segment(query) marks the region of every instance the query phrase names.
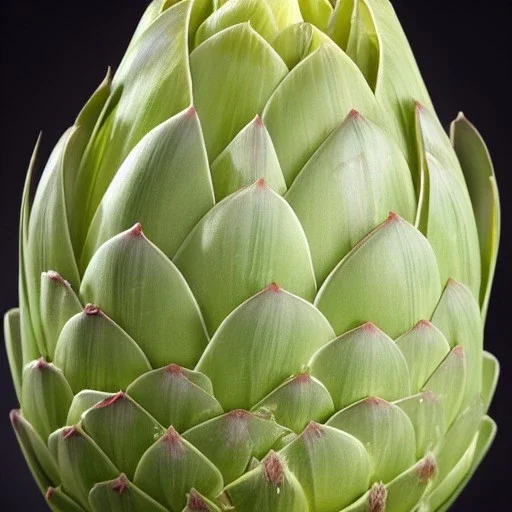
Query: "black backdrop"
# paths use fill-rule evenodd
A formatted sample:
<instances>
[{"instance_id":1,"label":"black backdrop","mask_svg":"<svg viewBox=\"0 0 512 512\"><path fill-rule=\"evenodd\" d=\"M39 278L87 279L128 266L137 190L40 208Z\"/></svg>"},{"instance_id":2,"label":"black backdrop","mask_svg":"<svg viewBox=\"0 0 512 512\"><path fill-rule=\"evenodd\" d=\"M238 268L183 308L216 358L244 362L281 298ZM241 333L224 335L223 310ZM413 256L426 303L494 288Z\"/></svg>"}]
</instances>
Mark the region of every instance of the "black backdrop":
<instances>
[{"instance_id":1,"label":"black backdrop","mask_svg":"<svg viewBox=\"0 0 512 512\"><path fill-rule=\"evenodd\" d=\"M488 456L455 506L454 511L512 510L509 478L512 454L510 437L512 422L508 408L511 386L509 313L510 265L512 255L510 222L512 218L510 164L512 146L510 124L510 3L506 0L473 3L466 0L395 0L394 5L407 33L442 122L447 126L461 108L484 135L493 155L503 204L503 234L497 276L487 324L486 348L498 356L502 364L502 375L491 413L499 425L498 437ZM61 132L71 124L81 106L102 79L107 66L119 63L124 49L147 2L143 0L90 0L83 2L56 0L2 0L0 9L1 29L0 99L1 103L0 172L0 255L1 261L0 312L17 305L17 230L19 203L26 167L39 129L45 130L40 160L45 160ZM45 511L44 502L30 476L10 428L7 412L17 406L3 346L0 350L0 473L0 509L11 511Z\"/></svg>"}]
</instances>

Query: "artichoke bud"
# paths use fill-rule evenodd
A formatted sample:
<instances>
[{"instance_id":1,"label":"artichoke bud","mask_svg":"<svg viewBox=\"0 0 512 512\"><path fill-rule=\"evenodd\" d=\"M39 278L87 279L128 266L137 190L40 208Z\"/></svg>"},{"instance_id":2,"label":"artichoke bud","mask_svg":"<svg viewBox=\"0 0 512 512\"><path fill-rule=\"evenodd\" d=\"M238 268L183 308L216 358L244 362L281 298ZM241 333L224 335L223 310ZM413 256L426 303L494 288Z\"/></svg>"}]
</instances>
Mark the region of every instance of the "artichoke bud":
<instances>
[{"instance_id":1,"label":"artichoke bud","mask_svg":"<svg viewBox=\"0 0 512 512\"><path fill-rule=\"evenodd\" d=\"M487 413L500 372L496 358L483 350L483 332L499 245L500 206L493 166L482 136L462 114L454 121L449 137L437 116L404 33L389 0L155 0L147 7L115 75L108 74L52 151L32 202L29 194L39 141L32 157L23 194L20 224L19 308L7 312L4 325L7 354L21 410L11 413L11 422L24 455L38 485L52 510L99 512L107 510L285 512L397 512L445 510L453 503L491 445L497 428Z\"/></svg>"}]
</instances>

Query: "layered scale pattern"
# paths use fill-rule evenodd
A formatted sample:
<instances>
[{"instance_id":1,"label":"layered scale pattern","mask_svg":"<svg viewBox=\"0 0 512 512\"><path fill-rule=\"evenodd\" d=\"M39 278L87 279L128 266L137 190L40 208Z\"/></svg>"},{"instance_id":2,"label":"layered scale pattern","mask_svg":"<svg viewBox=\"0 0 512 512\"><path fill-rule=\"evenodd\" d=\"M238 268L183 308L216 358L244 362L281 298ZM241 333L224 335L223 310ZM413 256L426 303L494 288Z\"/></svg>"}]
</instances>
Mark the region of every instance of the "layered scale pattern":
<instances>
[{"instance_id":1,"label":"layered scale pattern","mask_svg":"<svg viewBox=\"0 0 512 512\"><path fill-rule=\"evenodd\" d=\"M238 511L243 512L430 512L447 510L480 462L495 435L495 424L486 414L498 378L498 361L483 349L483 328L498 247L499 203L491 161L481 136L461 114L453 124L450 141L436 116L395 13L385 0L268 0L155 0L148 8L113 79L109 73L50 156L32 203L29 197L33 160L24 193L20 230L20 307L5 317L6 347L21 408L10 417L25 457L51 509L60 512Z\"/></svg>"}]
</instances>

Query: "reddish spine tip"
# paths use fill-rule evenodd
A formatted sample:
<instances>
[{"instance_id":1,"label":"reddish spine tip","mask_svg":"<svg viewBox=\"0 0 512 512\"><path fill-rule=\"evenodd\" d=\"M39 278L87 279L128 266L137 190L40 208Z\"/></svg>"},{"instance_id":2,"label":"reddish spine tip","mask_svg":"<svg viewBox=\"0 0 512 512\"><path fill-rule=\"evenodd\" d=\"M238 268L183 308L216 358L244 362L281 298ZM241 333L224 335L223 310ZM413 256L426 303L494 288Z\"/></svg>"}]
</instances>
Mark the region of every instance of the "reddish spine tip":
<instances>
[{"instance_id":1,"label":"reddish spine tip","mask_svg":"<svg viewBox=\"0 0 512 512\"><path fill-rule=\"evenodd\" d=\"M283 465L279 457L275 452L271 451L263 461L263 466L264 476L267 481L274 486L279 487L284 483L284 470Z\"/></svg>"},{"instance_id":2,"label":"reddish spine tip","mask_svg":"<svg viewBox=\"0 0 512 512\"><path fill-rule=\"evenodd\" d=\"M52 498L55 492L55 488L49 486L45 494L45 499L48 501L50 501Z\"/></svg>"},{"instance_id":3,"label":"reddish spine tip","mask_svg":"<svg viewBox=\"0 0 512 512\"><path fill-rule=\"evenodd\" d=\"M419 112L423 112L425 109L425 107L419 101L415 101L415 110Z\"/></svg>"},{"instance_id":4,"label":"reddish spine tip","mask_svg":"<svg viewBox=\"0 0 512 512\"><path fill-rule=\"evenodd\" d=\"M142 224L140 223L136 223L129 231L129 235L134 236L132 237L137 237L142 235Z\"/></svg>"},{"instance_id":5,"label":"reddish spine tip","mask_svg":"<svg viewBox=\"0 0 512 512\"><path fill-rule=\"evenodd\" d=\"M419 478L421 482L426 484L436 476L437 472L437 464L436 459L431 455L429 455L424 458L419 467L418 474Z\"/></svg>"},{"instance_id":6,"label":"reddish spine tip","mask_svg":"<svg viewBox=\"0 0 512 512\"><path fill-rule=\"evenodd\" d=\"M379 330L372 322L367 322L361 326L361 329L366 332L373 335L378 334L379 334L380 331Z\"/></svg>"},{"instance_id":7,"label":"reddish spine tip","mask_svg":"<svg viewBox=\"0 0 512 512\"><path fill-rule=\"evenodd\" d=\"M39 358L41 359L36 360L38 361L34 364L34 368L38 370L42 370L46 369L50 366L47 362L44 357Z\"/></svg>"},{"instance_id":8,"label":"reddish spine tip","mask_svg":"<svg viewBox=\"0 0 512 512\"><path fill-rule=\"evenodd\" d=\"M262 118L260 115L261 114L257 114L255 118L255 124L260 127L263 127L264 125Z\"/></svg>"},{"instance_id":9,"label":"reddish spine tip","mask_svg":"<svg viewBox=\"0 0 512 512\"><path fill-rule=\"evenodd\" d=\"M51 270L46 272L46 276L50 279L57 282L64 283L66 282L58 272Z\"/></svg>"},{"instance_id":10,"label":"reddish spine tip","mask_svg":"<svg viewBox=\"0 0 512 512\"><path fill-rule=\"evenodd\" d=\"M165 368L165 372L172 375L183 375L183 371L182 367L176 364L170 364Z\"/></svg>"},{"instance_id":11,"label":"reddish spine tip","mask_svg":"<svg viewBox=\"0 0 512 512\"><path fill-rule=\"evenodd\" d=\"M76 428L74 427L69 427L62 430L62 434L61 434L63 439L68 439L78 435L78 432Z\"/></svg>"},{"instance_id":12,"label":"reddish spine tip","mask_svg":"<svg viewBox=\"0 0 512 512\"><path fill-rule=\"evenodd\" d=\"M165 441L171 445L174 445L181 444L181 438L179 434L172 425L167 430L163 437Z\"/></svg>"},{"instance_id":13,"label":"reddish spine tip","mask_svg":"<svg viewBox=\"0 0 512 512\"><path fill-rule=\"evenodd\" d=\"M355 109L352 109L349 113L347 117L351 119L357 119L361 117L361 116L360 112Z\"/></svg>"},{"instance_id":14,"label":"reddish spine tip","mask_svg":"<svg viewBox=\"0 0 512 512\"><path fill-rule=\"evenodd\" d=\"M9 415L11 423L14 428L16 428L17 425L21 414L19 409L13 409L15 410L11 410Z\"/></svg>"},{"instance_id":15,"label":"reddish spine tip","mask_svg":"<svg viewBox=\"0 0 512 512\"><path fill-rule=\"evenodd\" d=\"M84 307L83 311L85 315L90 316L97 316L101 314L101 310L96 306L92 304L88 304Z\"/></svg>"},{"instance_id":16,"label":"reddish spine tip","mask_svg":"<svg viewBox=\"0 0 512 512\"><path fill-rule=\"evenodd\" d=\"M381 406L388 403L386 401L378 397L373 397L373 396L365 399L365 403L369 405Z\"/></svg>"},{"instance_id":17,"label":"reddish spine tip","mask_svg":"<svg viewBox=\"0 0 512 512\"><path fill-rule=\"evenodd\" d=\"M295 383L299 384L303 384L307 383L311 381L311 377L309 373L308 373L305 372L298 375L294 378L292 382Z\"/></svg>"},{"instance_id":18,"label":"reddish spine tip","mask_svg":"<svg viewBox=\"0 0 512 512\"><path fill-rule=\"evenodd\" d=\"M386 223L397 222L401 220L400 216L394 212L392 211L390 211L388 217L386 221Z\"/></svg>"},{"instance_id":19,"label":"reddish spine tip","mask_svg":"<svg viewBox=\"0 0 512 512\"><path fill-rule=\"evenodd\" d=\"M429 320L423 319L419 321L415 327L415 329L430 329L434 327L432 323Z\"/></svg>"},{"instance_id":20,"label":"reddish spine tip","mask_svg":"<svg viewBox=\"0 0 512 512\"><path fill-rule=\"evenodd\" d=\"M383 483L376 483L371 488L368 500L369 512L384 512L386 507L387 497L387 489Z\"/></svg>"},{"instance_id":21,"label":"reddish spine tip","mask_svg":"<svg viewBox=\"0 0 512 512\"><path fill-rule=\"evenodd\" d=\"M457 345L452 351L453 354L458 357L464 357L465 353L464 348L462 345Z\"/></svg>"},{"instance_id":22,"label":"reddish spine tip","mask_svg":"<svg viewBox=\"0 0 512 512\"><path fill-rule=\"evenodd\" d=\"M456 280L450 277L447 281L447 283L446 287L456 287L460 286L460 283L456 281Z\"/></svg>"},{"instance_id":23,"label":"reddish spine tip","mask_svg":"<svg viewBox=\"0 0 512 512\"><path fill-rule=\"evenodd\" d=\"M278 293L282 290L276 282L273 282L268 285L267 290L268 291L275 293Z\"/></svg>"},{"instance_id":24,"label":"reddish spine tip","mask_svg":"<svg viewBox=\"0 0 512 512\"><path fill-rule=\"evenodd\" d=\"M262 177L256 181L256 185L258 189L263 189L267 187L267 185L265 179Z\"/></svg>"},{"instance_id":25,"label":"reddish spine tip","mask_svg":"<svg viewBox=\"0 0 512 512\"><path fill-rule=\"evenodd\" d=\"M105 399L100 402L94 406L94 408L99 409L103 408L108 407L114 404L118 401L125 398L125 393L121 391L112 396Z\"/></svg>"},{"instance_id":26,"label":"reddish spine tip","mask_svg":"<svg viewBox=\"0 0 512 512\"><path fill-rule=\"evenodd\" d=\"M124 495L127 490L128 490L129 484L128 480L124 474L121 474L114 482L113 480L111 487L112 491L120 496Z\"/></svg>"},{"instance_id":27,"label":"reddish spine tip","mask_svg":"<svg viewBox=\"0 0 512 512\"><path fill-rule=\"evenodd\" d=\"M206 503L200 495L193 488L189 495L187 503L187 509L191 511L200 512L208 512L210 509Z\"/></svg>"},{"instance_id":28,"label":"reddish spine tip","mask_svg":"<svg viewBox=\"0 0 512 512\"><path fill-rule=\"evenodd\" d=\"M197 111L195 107L192 105L186 110L185 115L190 118L195 116L197 115Z\"/></svg>"},{"instance_id":29,"label":"reddish spine tip","mask_svg":"<svg viewBox=\"0 0 512 512\"><path fill-rule=\"evenodd\" d=\"M324 431L322 425L319 424L311 420L304 430L303 433L304 436L309 439L314 438L319 438L323 435Z\"/></svg>"},{"instance_id":30,"label":"reddish spine tip","mask_svg":"<svg viewBox=\"0 0 512 512\"><path fill-rule=\"evenodd\" d=\"M228 413L227 418L231 419L240 420L246 420L250 415L250 413L242 409L238 409L232 411Z\"/></svg>"}]
</instances>

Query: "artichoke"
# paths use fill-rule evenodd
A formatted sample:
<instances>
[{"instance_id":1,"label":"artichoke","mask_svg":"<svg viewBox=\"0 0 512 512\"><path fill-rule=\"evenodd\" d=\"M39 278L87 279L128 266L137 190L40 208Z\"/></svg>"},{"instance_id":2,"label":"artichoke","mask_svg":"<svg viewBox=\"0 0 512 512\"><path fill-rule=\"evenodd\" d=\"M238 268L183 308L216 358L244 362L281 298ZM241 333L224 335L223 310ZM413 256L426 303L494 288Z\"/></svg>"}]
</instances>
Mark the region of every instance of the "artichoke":
<instances>
[{"instance_id":1,"label":"artichoke","mask_svg":"<svg viewBox=\"0 0 512 512\"><path fill-rule=\"evenodd\" d=\"M382 0L256 0L155 0L146 10L114 77L109 73L50 155L33 201L29 198L37 147L27 177L21 209L19 307L7 313L4 324L7 352L21 410L11 412L11 421L28 464L50 507L56 512L105 511L373 512L444 511L450 507L484 456L497 430L487 413L499 372L497 360L483 349L483 328L498 249L499 201L491 160L481 136L462 114L453 122L450 140L436 116L411 51L390 2Z\"/></svg>"}]
</instances>

